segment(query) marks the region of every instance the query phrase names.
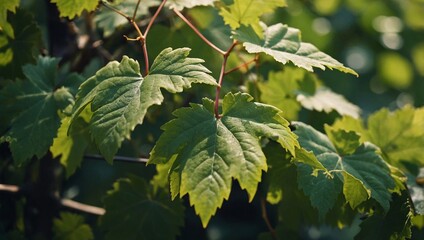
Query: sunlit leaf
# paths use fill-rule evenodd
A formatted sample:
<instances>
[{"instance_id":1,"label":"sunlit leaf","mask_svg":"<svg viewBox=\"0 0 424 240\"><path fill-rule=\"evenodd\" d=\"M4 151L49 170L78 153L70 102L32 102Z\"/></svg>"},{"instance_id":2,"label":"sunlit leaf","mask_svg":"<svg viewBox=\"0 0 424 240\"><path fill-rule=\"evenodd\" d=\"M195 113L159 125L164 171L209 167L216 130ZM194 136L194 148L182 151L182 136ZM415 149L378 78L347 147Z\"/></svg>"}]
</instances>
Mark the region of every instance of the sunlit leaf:
<instances>
[{"instance_id":1,"label":"sunlit leaf","mask_svg":"<svg viewBox=\"0 0 424 240\"><path fill-rule=\"evenodd\" d=\"M220 8L220 15L223 16L225 23L231 26L232 29L236 29L243 25L247 26L252 25L256 26L259 24L260 18L263 14L267 13L272 12L278 7L283 7L287 5L285 0L234 0L234 3L228 6Z\"/></svg>"},{"instance_id":2,"label":"sunlit leaf","mask_svg":"<svg viewBox=\"0 0 424 240\"><path fill-rule=\"evenodd\" d=\"M16 12L16 8L19 6L20 2L19 0L9 0L5 1L0 2L0 32L4 30L5 34L11 38L14 38L14 30L10 23L8 23L7 18L7 13L10 12L14 13Z\"/></svg>"},{"instance_id":3,"label":"sunlit leaf","mask_svg":"<svg viewBox=\"0 0 424 240\"><path fill-rule=\"evenodd\" d=\"M231 190L232 178L237 179L242 189L246 189L249 195L249 199L252 200L256 192L258 184L261 180L262 171L267 171L266 157L262 152L260 138L267 138L277 142L291 154L295 156L295 149L298 145L295 137L288 127L288 122L281 115L279 110L271 106L253 102L251 96L239 93L234 95L230 93L225 96L222 107L223 113L221 118L216 119L213 110L213 103L205 98L203 105L192 104L190 108L179 109L174 113L177 118L163 126L164 132L151 152L150 163L165 163L176 157L170 173L171 194L174 198L179 194L181 198L188 193L190 197L190 202L194 207L196 212L200 217L204 226L206 226L211 217L222 204L224 199L228 199Z\"/></svg>"},{"instance_id":4,"label":"sunlit leaf","mask_svg":"<svg viewBox=\"0 0 424 240\"><path fill-rule=\"evenodd\" d=\"M137 124L141 124L147 111L147 109L153 105L159 105L163 102L162 88L172 93L182 92L185 88L190 88L192 83L202 83L212 85L217 85L213 77L209 75L210 71L200 64L204 62L200 59L187 57L189 53L190 49L186 48L175 49L167 48L160 53L152 64L149 74L142 78L138 62L125 56L120 63L116 61L111 62L100 70L92 77L82 84L79 90L73 112L71 122L74 122L87 105L91 103L91 110L93 114L89 124L89 128L92 136L100 151L107 161L112 162L113 157L116 152L125 138L129 138L131 132Z\"/></svg>"},{"instance_id":5,"label":"sunlit leaf","mask_svg":"<svg viewBox=\"0 0 424 240\"><path fill-rule=\"evenodd\" d=\"M284 64L291 62L296 66L300 67L312 72L314 66L323 70L327 68L336 69L340 71L357 75L357 73L351 69L344 66L339 62L328 55L320 51L313 45L309 43L305 43L301 41L300 32L299 30L280 23L268 27L262 24L263 32L263 38L262 38L256 34L254 28L242 26L235 31L235 38L243 43L243 45L249 53L265 53L273 57L275 60Z\"/></svg>"},{"instance_id":6,"label":"sunlit leaf","mask_svg":"<svg viewBox=\"0 0 424 240\"><path fill-rule=\"evenodd\" d=\"M83 11L85 10L89 12L95 10L98 4L99 4L99 0L49 0L53 3L57 3L56 4L59 10L61 18L62 17L67 17L71 19L82 14Z\"/></svg>"},{"instance_id":7,"label":"sunlit leaf","mask_svg":"<svg viewBox=\"0 0 424 240\"><path fill-rule=\"evenodd\" d=\"M166 2L171 9L175 9L180 11L185 8L192 8L198 6L211 6L216 0L170 0Z\"/></svg>"}]
</instances>

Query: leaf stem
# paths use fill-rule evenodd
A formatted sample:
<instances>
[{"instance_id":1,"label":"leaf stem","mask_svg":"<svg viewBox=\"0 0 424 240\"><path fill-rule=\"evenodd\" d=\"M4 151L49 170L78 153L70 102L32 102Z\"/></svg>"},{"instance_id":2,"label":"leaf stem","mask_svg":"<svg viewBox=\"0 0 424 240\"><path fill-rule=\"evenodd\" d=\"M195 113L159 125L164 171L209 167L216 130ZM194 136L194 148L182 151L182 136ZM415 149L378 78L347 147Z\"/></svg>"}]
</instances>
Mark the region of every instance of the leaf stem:
<instances>
[{"instance_id":1,"label":"leaf stem","mask_svg":"<svg viewBox=\"0 0 424 240\"><path fill-rule=\"evenodd\" d=\"M184 21L199 37L208 45L216 51L222 55L225 55L226 53L211 42L191 23L182 13L175 9L173 9L174 13Z\"/></svg>"},{"instance_id":2,"label":"leaf stem","mask_svg":"<svg viewBox=\"0 0 424 240\"><path fill-rule=\"evenodd\" d=\"M128 20L130 22L132 21L131 17L130 17L121 11L114 7L110 5L107 1L103 0L101 1L102 5L111 10L122 16Z\"/></svg>"},{"instance_id":3,"label":"leaf stem","mask_svg":"<svg viewBox=\"0 0 424 240\"><path fill-rule=\"evenodd\" d=\"M166 4L167 0L163 0L161 4L159 6L152 18L150 20L147 27L146 28L144 35L146 37L152 26L154 22L158 16L160 12L164 6Z\"/></svg>"},{"instance_id":4,"label":"leaf stem","mask_svg":"<svg viewBox=\"0 0 424 240\"><path fill-rule=\"evenodd\" d=\"M136 3L136 8L134 9L133 18L132 16L132 21L135 21L136 16L139 6L139 5L141 1L142 0L138 0L137 5Z\"/></svg>"},{"instance_id":5,"label":"leaf stem","mask_svg":"<svg viewBox=\"0 0 424 240\"><path fill-rule=\"evenodd\" d=\"M216 91L215 101L214 106L214 111L216 119L222 118L221 117L221 115L219 113L219 104L220 94L224 77L226 73L225 74L225 69L227 62L228 58L230 54L234 48L238 43L237 40L234 40L232 44L228 49L227 51L223 53L223 59L224 57L221 67L221 69L219 77L218 84Z\"/></svg>"},{"instance_id":6,"label":"leaf stem","mask_svg":"<svg viewBox=\"0 0 424 240\"><path fill-rule=\"evenodd\" d=\"M116 156L112 159L115 161L119 161L133 163L142 163L144 164L148 162L148 159L146 158L137 158L121 156ZM105 160L103 156L95 154L87 154L83 157L90 158L98 160Z\"/></svg>"},{"instance_id":7,"label":"leaf stem","mask_svg":"<svg viewBox=\"0 0 424 240\"><path fill-rule=\"evenodd\" d=\"M86 204L81 203L70 199L65 199L61 198L63 199L59 199L60 204L62 207L66 207L75 210L82 212L100 216L105 214L105 209L98 207ZM20 194L20 193L24 194L28 194L28 192L22 191L22 188L16 185L0 184L0 191L1 191L9 192L15 194Z\"/></svg>"},{"instance_id":8,"label":"leaf stem","mask_svg":"<svg viewBox=\"0 0 424 240\"><path fill-rule=\"evenodd\" d=\"M225 75L229 74L240 69L241 68L247 67L248 65L252 63L256 63L258 60L256 56L254 57L256 58L254 58L249 61L245 62L242 64L232 69L227 71L226 73L225 71Z\"/></svg>"},{"instance_id":9,"label":"leaf stem","mask_svg":"<svg viewBox=\"0 0 424 240\"><path fill-rule=\"evenodd\" d=\"M273 238L273 239L278 240L278 237L275 230L271 224L267 214L266 207L266 202L264 197L262 197L260 198L261 206L262 218L263 218Z\"/></svg>"}]
</instances>

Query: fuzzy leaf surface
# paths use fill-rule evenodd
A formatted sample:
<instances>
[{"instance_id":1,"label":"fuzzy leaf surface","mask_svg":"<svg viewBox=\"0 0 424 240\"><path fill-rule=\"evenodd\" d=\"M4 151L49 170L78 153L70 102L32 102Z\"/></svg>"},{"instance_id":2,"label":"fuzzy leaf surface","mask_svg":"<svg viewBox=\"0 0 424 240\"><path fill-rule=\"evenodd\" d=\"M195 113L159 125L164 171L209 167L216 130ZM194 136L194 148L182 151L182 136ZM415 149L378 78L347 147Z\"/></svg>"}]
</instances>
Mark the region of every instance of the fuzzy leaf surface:
<instances>
[{"instance_id":1,"label":"fuzzy leaf surface","mask_svg":"<svg viewBox=\"0 0 424 240\"><path fill-rule=\"evenodd\" d=\"M206 226L211 217L222 204L224 199L228 199L231 190L232 178L238 181L242 189L246 189L251 201L256 193L258 184L261 180L262 171L267 171L266 159L261 147L261 138L267 138L277 142L291 154L295 156L295 149L298 145L295 136L288 127L288 122L282 118L278 109L268 105L252 102L253 98L247 94L235 94L229 93L224 97L222 117L218 119L214 118L213 104L211 100L205 99L203 105L193 104L189 107L176 110L174 114L177 118L162 126L164 131L151 153L149 162L157 164L166 163L175 157L175 161L170 171L171 194L174 198L179 194L181 198L188 193L190 197L190 202L194 207L196 212L200 217L204 226Z\"/></svg>"},{"instance_id":2,"label":"fuzzy leaf surface","mask_svg":"<svg viewBox=\"0 0 424 240\"><path fill-rule=\"evenodd\" d=\"M252 25L259 25L260 18L263 14L272 12L278 7L283 7L287 5L285 0L234 0L233 4L220 9L220 14L223 18L226 24L231 26L232 29L236 29L243 25L247 26Z\"/></svg>"},{"instance_id":3,"label":"fuzzy leaf surface","mask_svg":"<svg viewBox=\"0 0 424 240\"><path fill-rule=\"evenodd\" d=\"M339 62L330 56L320 51L313 45L309 43L305 43L301 41L300 32L298 29L289 27L280 23L268 27L268 26L261 24L263 31L263 37L259 36L252 27L241 26L240 28L235 31L234 37L242 43L245 48L249 53L265 53L273 57L275 60L284 64L291 62L296 66L303 68L309 71L313 72L313 66L325 70L326 68L335 69L340 71L357 75L357 73L351 69L344 66Z\"/></svg>"},{"instance_id":4,"label":"fuzzy leaf surface","mask_svg":"<svg viewBox=\"0 0 424 240\"><path fill-rule=\"evenodd\" d=\"M107 231L106 238L108 240L122 239L131 240L167 240L175 239L184 223L184 209L180 201L171 201L169 194L161 190L155 193L146 182L142 178L131 176L127 179L121 179L114 183L113 190L109 191L107 196L104 201L105 202L106 214L100 218L100 226Z\"/></svg>"},{"instance_id":5,"label":"fuzzy leaf surface","mask_svg":"<svg viewBox=\"0 0 424 240\"><path fill-rule=\"evenodd\" d=\"M84 223L84 218L78 214L74 214L65 212L62 212L59 219L54 219L53 224L53 231L54 235L53 240L90 240L95 239L91 229L89 225Z\"/></svg>"},{"instance_id":6,"label":"fuzzy leaf surface","mask_svg":"<svg viewBox=\"0 0 424 240\"><path fill-rule=\"evenodd\" d=\"M56 3L57 6L59 10L61 18L62 17L67 17L71 19L75 18L77 16L81 15L84 10L89 11L87 12L93 11L95 10L99 2L98 0L51 0L51 3Z\"/></svg>"},{"instance_id":7,"label":"fuzzy leaf surface","mask_svg":"<svg viewBox=\"0 0 424 240\"><path fill-rule=\"evenodd\" d=\"M60 125L60 120L58 112L63 112L74 100L71 89L81 81L81 78L75 74L68 75L64 81L65 85L59 85L58 82L57 70L59 59L44 57L39 57L36 65L24 65L23 72L26 77L25 81L16 81L7 86L3 90L8 97L3 99L0 104L14 116L10 124L10 129L2 138L2 140L9 142L14 160L19 165L24 163L34 156L41 158L47 151L52 144L55 136ZM13 106L14 108L8 107Z\"/></svg>"},{"instance_id":8,"label":"fuzzy leaf surface","mask_svg":"<svg viewBox=\"0 0 424 240\"><path fill-rule=\"evenodd\" d=\"M101 69L92 77L82 84L77 95L77 100L75 104L71 121L74 122L76 118L84 109L90 103L93 114L89 124L91 134L101 153L111 163L114 155L124 139L129 137L131 132L137 124L141 124L147 111L147 109L153 105L160 105L164 99L161 90L162 88L172 93L182 92L185 88L190 88L192 83L202 83L212 85L217 85L213 77L209 75L210 71L200 64L205 61L199 59L186 57L189 53L190 49L186 48L175 49L167 48L160 53L152 64L150 72L147 76L143 78L140 73L140 68L138 62L125 56L120 63L116 61L111 62Z\"/></svg>"},{"instance_id":9,"label":"fuzzy leaf surface","mask_svg":"<svg viewBox=\"0 0 424 240\"><path fill-rule=\"evenodd\" d=\"M314 153L319 161L331 172L333 172L333 179L322 178L316 179L309 174L303 174L299 175L299 183L306 183L300 186L304 191L308 195L315 198L310 200L317 205L326 201L326 195L325 191L328 189L337 189L337 184L331 181L341 181L343 184L343 192L346 199L353 208L370 198L375 199L382 207L387 212L390 205L391 194L390 190L395 188L395 183L391 175L389 168L380 155L377 154L378 148L370 143L365 143L358 146L352 154L343 154L351 151L352 145L345 145L347 148L340 153L328 137L309 126L299 122L294 123L296 130L294 131L299 137L299 142L302 147ZM350 137L349 142L354 141L358 141L358 135L344 135L344 137ZM324 191L320 194L316 194L316 191ZM323 187L326 183L330 186ZM319 189L315 185L321 186ZM325 210L329 209L328 205Z\"/></svg>"}]
</instances>

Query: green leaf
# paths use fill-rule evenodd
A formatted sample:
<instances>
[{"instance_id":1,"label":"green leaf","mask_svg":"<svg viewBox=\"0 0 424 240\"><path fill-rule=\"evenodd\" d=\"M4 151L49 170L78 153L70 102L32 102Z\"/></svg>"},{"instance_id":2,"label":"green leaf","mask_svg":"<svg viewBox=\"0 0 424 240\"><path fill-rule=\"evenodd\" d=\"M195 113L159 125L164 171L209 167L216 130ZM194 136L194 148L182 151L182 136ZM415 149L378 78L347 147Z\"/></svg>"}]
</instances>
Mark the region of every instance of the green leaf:
<instances>
[{"instance_id":1,"label":"green leaf","mask_svg":"<svg viewBox=\"0 0 424 240\"><path fill-rule=\"evenodd\" d=\"M36 59L34 56L41 44L41 33L32 16L26 11L17 9L16 14L9 14L9 21L14 30L14 39L0 32L0 79L3 77L8 79L23 78L24 76L22 72L22 66L29 63L35 63Z\"/></svg>"},{"instance_id":2,"label":"green leaf","mask_svg":"<svg viewBox=\"0 0 424 240\"><path fill-rule=\"evenodd\" d=\"M19 6L20 2L19 0L9 0L7 1L2 1L0 4L0 31L4 31L5 34L9 37L13 39L14 37L14 30L10 23L8 23L7 18L8 12L16 13L16 8Z\"/></svg>"},{"instance_id":3,"label":"green leaf","mask_svg":"<svg viewBox=\"0 0 424 240\"><path fill-rule=\"evenodd\" d=\"M89 225L84 223L84 219L82 216L75 214L64 212L60 212L60 219L53 219L53 231L54 235L53 240L91 240L95 238Z\"/></svg>"},{"instance_id":4,"label":"green leaf","mask_svg":"<svg viewBox=\"0 0 424 240\"><path fill-rule=\"evenodd\" d=\"M85 10L89 12L95 10L99 2L99 0L51 0L51 3L56 3L60 13L60 17L67 17L71 19L82 14L83 11Z\"/></svg>"},{"instance_id":5,"label":"green leaf","mask_svg":"<svg viewBox=\"0 0 424 240\"><path fill-rule=\"evenodd\" d=\"M185 8L192 8L198 6L212 6L215 1L218 1L216 0L168 0L167 3L169 8L178 10L179 11L183 10Z\"/></svg>"},{"instance_id":6,"label":"green leaf","mask_svg":"<svg viewBox=\"0 0 424 240\"><path fill-rule=\"evenodd\" d=\"M73 125L74 130L68 135L68 131L70 124L70 117L66 117L62 119L60 128L59 128L57 136L53 141L53 145L49 148L54 158L60 156L60 160L61 164L65 167L67 177L73 175L76 170L80 165L83 159L84 153L90 142L90 139L88 125L92 113L89 112L89 108L86 108L84 112L76 119Z\"/></svg>"},{"instance_id":7,"label":"green leaf","mask_svg":"<svg viewBox=\"0 0 424 240\"><path fill-rule=\"evenodd\" d=\"M353 146L358 146L352 154L343 155L338 152L327 136L317 131L311 127L299 122L293 123L296 130L294 131L299 137L299 142L302 147L314 153L319 161L334 175L334 181L341 181L343 184L343 192L346 199L353 209L371 197L377 201L385 211L388 211L391 197L391 190L395 188L395 184L388 166L381 157L377 154L378 148L370 143L358 144L354 145L348 144L346 149L339 150L344 153L351 152ZM308 185L302 187L308 196L314 195L317 198L310 201L319 203L325 201L326 191L319 194L313 192L331 188L331 186L324 188L315 188ZM330 184L336 184L322 178L315 180L313 176L305 174L300 175L300 178L307 178L298 182L306 183L316 181L323 185L327 183L319 181L324 179ZM356 135L352 136L349 133L347 141L352 142L359 138Z\"/></svg>"},{"instance_id":8,"label":"green leaf","mask_svg":"<svg viewBox=\"0 0 424 240\"><path fill-rule=\"evenodd\" d=\"M360 137L356 132L351 131L347 131L339 129L336 129L326 124L325 127L325 131L327 135L335 147L337 151L340 155L350 155L354 153L356 149L360 146L361 142L359 141Z\"/></svg>"},{"instance_id":9,"label":"green leaf","mask_svg":"<svg viewBox=\"0 0 424 240\"><path fill-rule=\"evenodd\" d=\"M128 20L115 12L107 8L102 8L95 14L94 20L99 28L103 30L104 37L107 37L114 33L119 26L126 24L128 24ZM135 8L137 4L137 1L131 0L124 0L119 2L109 3L109 4L120 10L120 11L128 16L132 16ZM149 14L149 8L160 5L160 1L156 0L150 0L141 4L140 3L137 13L137 17L144 16Z\"/></svg>"},{"instance_id":10,"label":"green leaf","mask_svg":"<svg viewBox=\"0 0 424 240\"><path fill-rule=\"evenodd\" d=\"M87 105L91 103L91 110L93 114L89 124L91 134L100 151L107 161L112 162L114 156L124 139L129 137L131 132L137 124L141 124L147 111L147 109L153 105L160 105L164 99L161 90L162 88L172 93L182 92L185 88L190 88L192 83L202 83L212 85L217 85L213 77L209 75L210 71L200 64L205 61L195 58L187 58L190 49L186 48L175 49L167 48L160 53L152 64L150 72L147 76L143 78L140 73L140 68L138 62L125 56L120 63L115 61L111 62L101 69L92 77L82 84L77 95L77 100L75 104L72 116L71 125Z\"/></svg>"},{"instance_id":11,"label":"green leaf","mask_svg":"<svg viewBox=\"0 0 424 240\"><path fill-rule=\"evenodd\" d=\"M369 217L363 221L360 225L361 230L355 237L355 239L360 240L393 239L400 240L411 239L411 218L413 215L412 210L408 203L408 193L405 191L403 191L401 196L394 194L393 199L388 213L384 215L380 214L375 214Z\"/></svg>"},{"instance_id":12,"label":"green leaf","mask_svg":"<svg viewBox=\"0 0 424 240\"><path fill-rule=\"evenodd\" d=\"M59 80L57 75L58 59L43 57L39 57L36 65L25 65L22 70L27 79L24 81L17 81L6 86L3 90L9 98L5 98L0 104L10 110L10 114L14 114L10 129L1 139L9 142L14 160L19 166L34 156L41 158L47 151L52 144L55 136L60 125L60 119L58 114L75 101L70 91L72 84L78 84L75 78L80 80L79 76L74 74L68 75L64 80L64 85L58 84Z\"/></svg>"},{"instance_id":13,"label":"green leaf","mask_svg":"<svg viewBox=\"0 0 424 240\"><path fill-rule=\"evenodd\" d=\"M313 45L309 43L305 43L301 41L300 32L299 30L280 23L268 27L262 23L263 33L263 38L257 35L252 27L248 27L242 26L235 31L234 37L243 43L243 45L249 53L265 53L273 57L277 61L285 64L291 61L294 65L305 69L312 72L314 67L317 67L323 70L327 67L331 69L336 69L340 71L356 75L358 74L351 69L344 66L339 62L328 55L320 51Z\"/></svg>"},{"instance_id":14,"label":"green leaf","mask_svg":"<svg viewBox=\"0 0 424 240\"><path fill-rule=\"evenodd\" d=\"M120 239L133 240L161 240L174 239L179 233L179 228L184 225L184 209L180 201L171 201L168 193L161 190L155 193L144 180L138 177L132 176L127 179L121 179L114 183L114 189L108 192L108 196L104 199L106 211L106 215L102 216L100 222L102 227L107 231L106 238L108 240Z\"/></svg>"},{"instance_id":15,"label":"green leaf","mask_svg":"<svg viewBox=\"0 0 424 240\"><path fill-rule=\"evenodd\" d=\"M381 150L385 159L391 164L398 166L402 166L402 161L411 162L420 165L424 163L424 124L422 120L424 117L424 108L415 109L411 106L407 106L391 113L388 109L383 109L369 116L366 129L361 121L348 118L344 118L335 122L334 126L343 129L357 131L361 136L361 141L369 141L378 146Z\"/></svg>"},{"instance_id":16,"label":"green leaf","mask_svg":"<svg viewBox=\"0 0 424 240\"><path fill-rule=\"evenodd\" d=\"M299 187L310 199L311 204L314 208L318 210L319 215L320 219L323 219L329 210L333 208L336 202L338 197L342 191L343 183L339 178L335 177L331 178L327 175L320 171L317 176L313 178L313 171L311 167L304 164L297 164L297 178ZM323 164L327 164L329 163L324 161Z\"/></svg>"},{"instance_id":17,"label":"green leaf","mask_svg":"<svg viewBox=\"0 0 424 240\"><path fill-rule=\"evenodd\" d=\"M234 0L234 4L220 8L220 14L223 18L226 24L231 26L232 29L236 29L243 25L247 26L251 25L258 26L260 18L263 14L272 12L278 7L284 7L287 5L285 0Z\"/></svg>"},{"instance_id":18,"label":"green leaf","mask_svg":"<svg viewBox=\"0 0 424 240\"><path fill-rule=\"evenodd\" d=\"M351 116L358 119L361 111L359 107L353 104L346 100L343 96L336 93L325 87L322 87L317 89L315 93L312 95L303 92L299 92L297 96L297 101L299 101L303 107L310 110L314 110L320 112L325 111L323 112L330 113L331 111L335 111L342 115L346 115Z\"/></svg>"},{"instance_id":19,"label":"green leaf","mask_svg":"<svg viewBox=\"0 0 424 240\"><path fill-rule=\"evenodd\" d=\"M224 199L228 199L231 190L232 178L238 180L240 186L248 192L251 201L256 193L258 183L261 181L262 172L267 170L266 158L261 148L261 138L267 138L277 142L291 154L295 156L295 149L298 145L295 136L288 127L288 122L282 117L279 110L271 106L253 102L253 98L246 94L237 93L237 94L228 93L224 99L222 108L223 112L222 117L218 119L214 118L213 101L205 99L203 105L192 104L190 108L183 108L175 111L174 115L178 118L171 121L163 126L164 132L157 142L151 153L149 163L165 163L176 157L170 173L171 194L175 198L179 193L181 198L188 193L190 197L190 202L195 208L196 213L200 216L204 227L206 226L211 217L222 204Z\"/></svg>"},{"instance_id":20,"label":"green leaf","mask_svg":"<svg viewBox=\"0 0 424 240\"><path fill-rule=\"evenodd\" d=\"M267 104L273 105L283 111L283 116L289 120L297 120L299 111L301 110L301 106L296 99L296 92L299 88L299 81L305 77L305 71L298 68L293 68L288 67L284 71L274 72L270 72L268 76L268 81L259 83L259 88L261 92L261 101Z\"/></svg>"}]
</instances>

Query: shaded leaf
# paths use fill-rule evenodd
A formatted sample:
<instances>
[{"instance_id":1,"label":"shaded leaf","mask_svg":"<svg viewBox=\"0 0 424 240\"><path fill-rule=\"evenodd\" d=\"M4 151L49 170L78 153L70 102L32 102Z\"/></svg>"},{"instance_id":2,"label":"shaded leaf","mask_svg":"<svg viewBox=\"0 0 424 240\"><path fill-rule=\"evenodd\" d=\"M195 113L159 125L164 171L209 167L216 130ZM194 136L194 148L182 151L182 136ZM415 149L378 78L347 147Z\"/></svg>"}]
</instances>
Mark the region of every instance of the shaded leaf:
<instances>
[{"instance_id":1,"label":"shaded leaf","mask_svg":"<svg viewBox=\"0 0 424 240\"><path fill-rule=\"evenodd\" d=\"M295 136L288 127L288 122L282 117L279 110L271 106L253 102L253 98L246 94L234 94L230 93L225 96L222 107L223 111L222 117L218 119L214 118L213 103L205 98L203 105L191 104L190 108L179 109L173 114L178 118L171 121L163 126L164 132L157 142L151 153L149 163L165 163L176 157L170 173L171 194L174 198L179 194L181 198L188 193L190 197L190 202L195 208L196 213L200 216L204 227L206 226L210 218L222 204L224 199L228 199L231 190L232 178L237 179L242 189L246 189L251 201L256 193L258 183L261 181L262 172L267 170L266 158L261 149L261 138L267 138L277 142L291 154L295 156L295 149L298 145Z\"/></svg>"},{"instance_id":2,"label":"shaded leaf","mask_svg":"<svg viewBox=\"0 0 424 240\"><path fill-rule=\"evenodd\" d=\"M394 194L390 209L386 215L379 214L375 214L369 217L363 221L360 225L361 230L355 237L355 239L360 240L375 240L396 239L398 240L411 239L411 226L412 228L411 220L412 214L410 206L408 204L408 199L407 195L408 193L404 191L401 196Z\"/></svg>"},{"instance_id":3,"label":"shaded leaf","mask_svg":"<svg viewBox=\"0 0 424 240\"><path fill-rule=\"evenodd\" d=\"M129 137L131 132L137 124L141 124L147 111L147 109L153 105L159 105L163 102L162 88L172 93L182 92L185 88L190 88L192 83L202 83L212 85L217 85L213 77L209 75L209 70L202 66L203 60L195 58L187 58L190 49L186 48L175 49L167 48L160 53L152 64L150 72L147 76L143 78L140 73L140 68L138 62L125 56L120 63L115 61L111 62L100 70L92 77L82 84L77 95L77 100L73 112L71 122L74 122L87 105L91 103L91 108L93 115L89 123L91 134L100 151L107 161L112 162L114 156L124 139Z\"/></svg>"},{"instance_id":4,"label":"shaded leaf","mask_svg":"<svg viewBox=\"0 0 424 240\"><path fill-rule=\"evenodd\" d=\"M391 195L391 190L395 188L395 183L391 175L390 169L381 157L377 154L378 148L369 143L365 143L358 146L352 154L345 155L338 153L336 149L327 136L302 123L297 122L293 124L296 129L294 132L299 136L299 142L302 147L313 152L317 158L329 171L333 173L334 181L341 181L343 184L343 192L346 199L353 209L370 198L375 199L382 207L385 211L389 210ZM313 195L322 199L313 199L312 202L321 202L325 201L325 193L317 194L313 191L319 191L325 188L313 188L309 186L301 186L307 195ZM305 183L316 181L312 175L303 174L299 177L307 179L298 181ZM351 138L346 141L354 141L358 139L357 135L345 136ZM351 151L352 145L348 145L347 149L338 150L344 153ZM328 181L329 184L336 184ZM320 180L326 180L321 177Z\"/></svg>"},{"instance_id":5,"label":"shaded leaf","mask_svg":"<svg viewBox=\"0 0 424 240\"><path fill-rule=\"evenodd\" d=\"M13 157L15 161L18 165L24 164L28 160L34 156L41 158L48 150L51 145L60 125L60 119L58 113L62 112L75 101L70 91L71 84L78 84L79 76L75 74L68 75L64 80L64 85L58 83L57 68L59 60L57 59L45 57L39 57L36 65L25 65L22 70L27 79L24 81L17 81L6 86L3 90L11 98L5 98L0 104L11 110L11 113L15 115L12 120L10 129L2 138L3 141L9 142Z\"/></svg>"},{"instance_id":6,"label":"shaded leaf","mask_svg":"<svg viewBox=\"0 0 424 240\"><path fill-rule=\"evenodd\" d=\"M41 44L41 33L32 16L26 11L17 9L16 14L9 14L9 21L14 30L14 39L0 32L0 78L9 78L7 79L23 78L22 66L29 63L36 63L36 58L34 53L38 51L38 48Z\"/></svg>"},{"instance_id":7,"label":"shaded leaf","mask_svg":"<svg viewBox=\"0 0 424 240\"><path fill-rule=\"evenodd\" d=\"M59 10L61 18L62 17L67 17L71 19L82 14L83 11L85 10L89 12L95 10L99 2L99 0L49 0L53 3L57 3L56 4Z\"/></svg>"},{"instance_id":8,"label":"shaded leaf","mask_svg":"<svg viewBox=\"0 0 424 240\"><path fill-rule=\"evenodd\" d=\"M54 235L53 240L91 240L95 238L89 225L84 223L84 219L82 216L75 214L64 212L60 213L60 219L53 219L53 231Z\"/></svg>"},{"instance_id":9,"label":"shaded leaf","mask_svg":"<svg viewBox=\"0 0 424 240\"><path fill-rule=\"evenodd\" d=\"M174 239L179 234L179 230L184 224L184 209L180 201L171 201L168 193L161 190L155 193L143 179L131 175L128 179L121 179L114 183L114 189L108 192L108 196L104 199L106 211L106 214L101 217L100 224L107 232L106 239L110 240L114 239L139 240L161 240Z\"/></svg>"},{"instance_id":10,"label":"shaded leaf","mask_svg":"<svg viewBox=\"0 0 424 240\"><path fill-rule=\"evenodd\" d=\"M309 43L305 43L301 41L300 32L299 30L280 23L271 26L261 25L263 29L263 38L257 34L253 28L242 26L235 31L234 37L243 43L243 45L249 53L265 53L273 57L277 61L285 64L291 61L294 65L305 69L312 72L314 67L318 67L324 71L326 67L332 69L336 69L340 71L357 75L357 73L351 69L344 66L339 62L328 55L320 51L313 45Z\"/></svg>"}]
</instances>

